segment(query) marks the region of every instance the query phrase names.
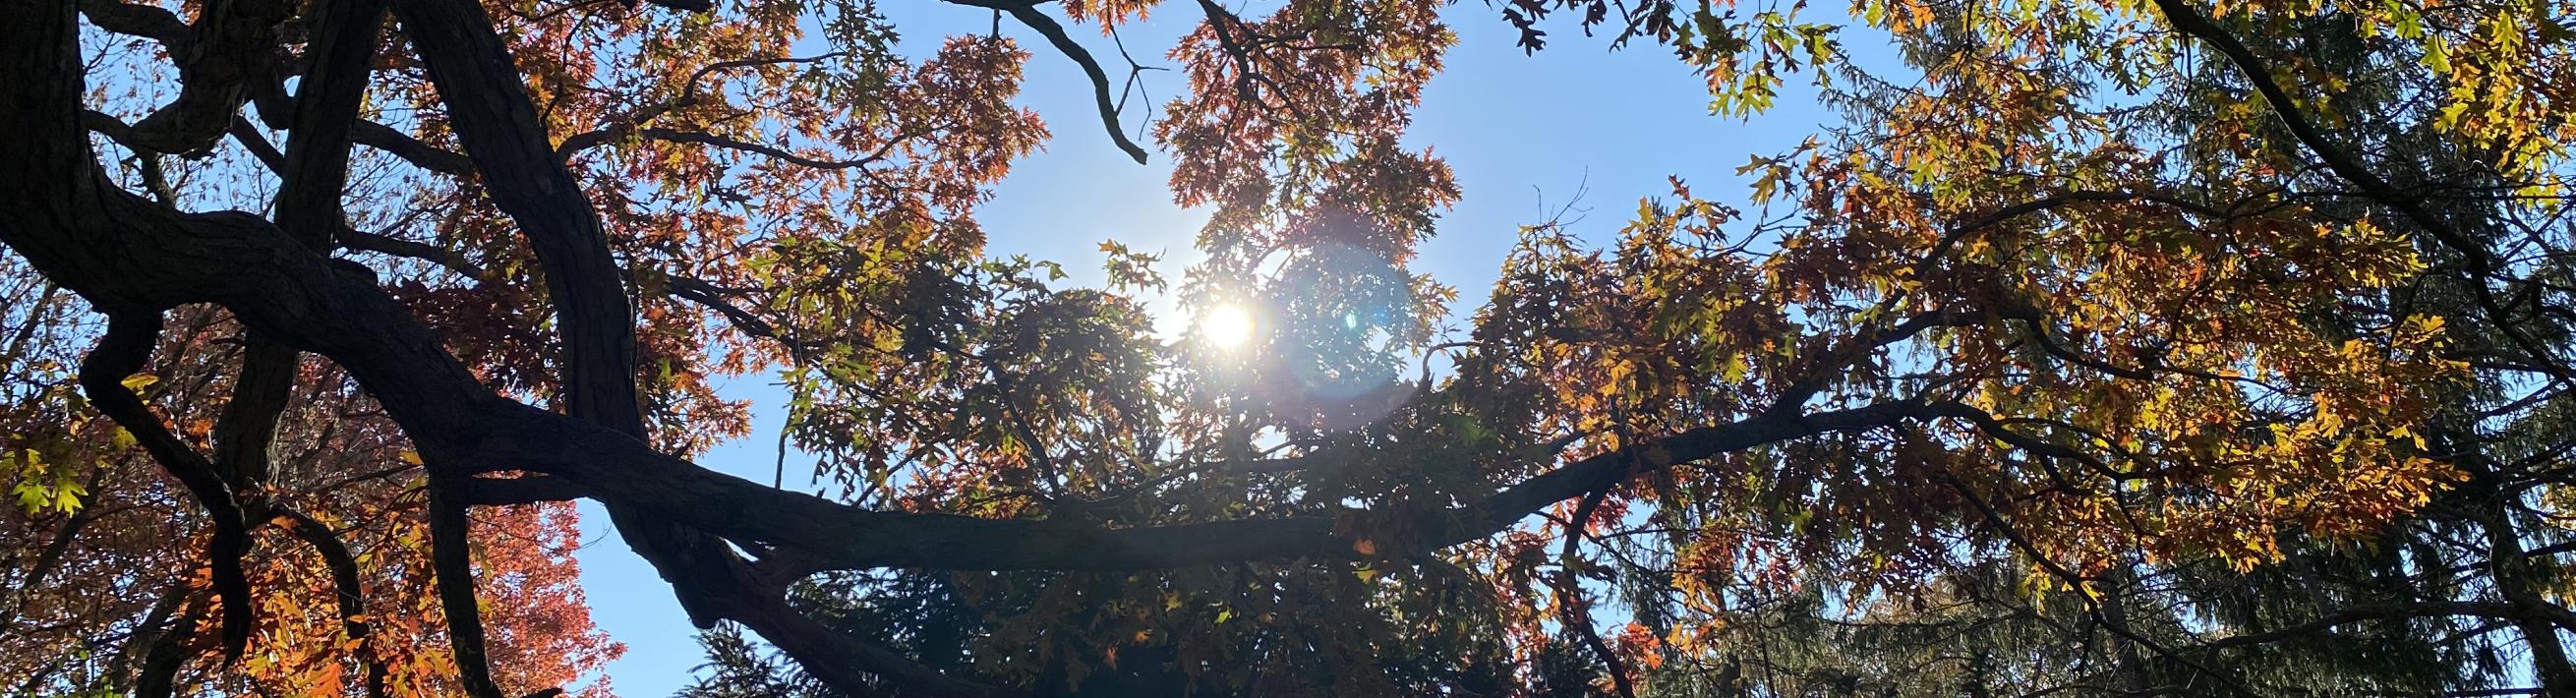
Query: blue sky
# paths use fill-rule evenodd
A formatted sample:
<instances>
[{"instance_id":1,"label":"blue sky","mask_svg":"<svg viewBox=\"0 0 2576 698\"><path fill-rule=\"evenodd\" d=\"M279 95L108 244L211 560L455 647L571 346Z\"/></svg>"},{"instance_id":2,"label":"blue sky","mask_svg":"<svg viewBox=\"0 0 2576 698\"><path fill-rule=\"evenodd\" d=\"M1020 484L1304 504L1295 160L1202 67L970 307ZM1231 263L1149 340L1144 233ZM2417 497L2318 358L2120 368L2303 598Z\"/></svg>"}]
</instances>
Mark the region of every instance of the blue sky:
<instances>
[{"instance_id":1,"label":"blue sky","mask_svg":"<svg viewBox=\"0 0 2576 698\"><path fill-rule=\"evenodd\" d=\"M1451 164L1465 195L1461 203L1442 217L1437 237L1423 244L1415 266L1462 291L1453 329L1482 301L1520 225L1540 222L1586 190L1571 216L1577 231L1596 237L1614 232L1632 213L1639 197L1669 193L1668 175L1693 181L1702 196L1735 199L1722 190L1751 154L1787 151L1826 118L1794 78L1773 110L1749 122L1708 115L1704 82L1660 47L1644 45L1615 53L1567 26L1554 28L1549 48L1530 58L1514 45L1515 33L1492 8L1473 2L1453 6L1449 19L1460 36L1445 72L1431 83L1408 140L1432 147ZM1080 281L1097 280L1101 241L1117 239L1142 252L1164 252L1164 272L1176 279L1195 254L1189 249L1205 213L1174 206L1166 186L1169 156L1157 152L1151 165L1136 165L1113 146L1094 115L1088 84L1074 65L1007 21L1003 30L1034 50L1022 103L1041 112L1056 135L1046 151L1022 160L979 217L990 234L988 253L1059 261ZM626 696L666 696L686 683L702 658L690 626L663 582L606 529L606 516L595 503L583 502L583 582L596 624L629 648L607 671L616 690ZM723 391L754 403L754 436L720 447L698 461L704 466L767 481L774 467L783 393L757 374L732 381ZM948 33L989 31L989 12L936 2L896 2L882 8L906 36L906 51L926 52ZM1121 34L1139 61L1153 66L1194 14L1175 10ZM1148 72L1148 89L1165 101L1183 86L1172 72ZM1112 64L1119 62L1110 44L1080 25L1072 28ZM808 469L790 453L786 470L792 488ZM1129 133L1139 116L1130 103Z\"/></svg>"}]
</instances>

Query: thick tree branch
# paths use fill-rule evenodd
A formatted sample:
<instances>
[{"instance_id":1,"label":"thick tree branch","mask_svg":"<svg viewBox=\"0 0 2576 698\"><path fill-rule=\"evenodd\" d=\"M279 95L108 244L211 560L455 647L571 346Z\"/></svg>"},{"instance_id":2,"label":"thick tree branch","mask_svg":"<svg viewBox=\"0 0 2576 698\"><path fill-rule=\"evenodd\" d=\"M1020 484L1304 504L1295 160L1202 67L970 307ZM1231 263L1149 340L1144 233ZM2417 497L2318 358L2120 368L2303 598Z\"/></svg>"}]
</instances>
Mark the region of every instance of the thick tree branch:
<instances>
[{"instance_id":1,"label":"thick tree branch","mask_svg":"<svg viewBox=\"0 0 2576 698\"><path fill-rule=\"evenodd\" d=\"M323 0L315 3L311 18L312 34L302 78L297 84L275 221L281 229L311 249L328 250L335 233L345 226L341 204L347 178L350 145L371 78L374 58L386 15L386 0Z\"/></svg>"},{"instance_id":2,"label":"thick tree branch","mask_svg":"<svg viewBox=\"0 0 2576 698\"><path fill-rule=\"evenodd\" d=\"M622 273L610 253L599 219L552 144L504 44L475 0L400 0L395 7L437 86L459 136L497 205L516 220L545 268L564 347L559 381L570 417L615 433L621 442L642 446L646 428L636 387L633 319ZM783 592L756 578L725 541L685 525L689 520L639 508L642 501L608 496L602 499L623 538L669 582L695 624L708 628L719 616L749 620L796 617L784 604ZM453 518L455 528L463 526L465 503L456 500L462 475L431 468L433 523ZM832 645L810 645L823 640L801 634L770 638L772 642L799 653L829 653L865 661L848 650L869 647L852 639ZM985 695L954 690L967 684L924 669L909 675L885 674L937 695ZM472 589L442 583L442 596L458 636L474 607ZM440 579L469 579L461 531L454 533L457 561L440 565ZM834 684L854 693L865 684L845 680ZM884 668L913 665L860 661L860 665ZM574 482L595 487L597 482L577 477Z\"/></svg>"},{"instance_id":3,"label":"thick tree branch","mask_svg":"<svg viewBox=\"0 0 2576 698\"><path fill-rule=\"evenodd\" d=\"M178 97L134 125L135 142L157 153L190 154L206 151L230 129L255 82L275 80L276 26L292 14L293 6L282 0L209 0L189 30L192 40L170 47L183 86ZM101 2L102 8L115 2Z\"/></svg>"},{"instance_id":4,"label":"thick tree branch","mask_svg":"<svg viewBox=\"0 0 2576 698\"><path fill-rule=\"evenodd\" d=\"M449 638L465 693L473 698L506 698L492 679L472 565L470 527L467 503L455 499L461 488L457 481L467 477L436 466L430 467L429 507L432 567Z\"/></svg>"},{"instance_id":5,"label":"thick tree branch","mask_svg":"<svg viewBox=\"0 0 2576 698\"><path fill-rule=\"evenodd\" d=\"M466 478L457 484L457 500L465 504L477 506L503 506L574 500L587 496L580 487L561 477L539 475L513 478Z\"/></svg>"},{"instance_id":6,"label":"thick tree branch","mask_svg":"<svg viewBox=\"0 0 2576 698\"><path fill-rule=\"evenodd\" d=\"M192 635L202 611L202 597L183 590L180 595L186 597L183 610L165 626L156 629L136 675L133 694L135 698L172 698L176 675L190 656L184 647Z\"/></svg>"},{"instance_id":7,"label":"thick tree branch","mask_svg":"<svg viewBox=\"0 0 2576 698\"><path fill-rule=\"evenodd\" d=\"M187 23L175 14L159 6L121 2L117 0L79 0L78 5L83 16L96 26L110 32L151 39L162 44L172 56L185 55L196 38Z\"/></svg>"},{"instance_id":8,"label":"thick tree branch","mask_svg":"<svg viewBox=\"0 0 2576 698\"><path fill-rule=\"evenodd\" d=\"M189 302L218 302L252 328L336 361L390 412L420 448L435 476L449 463L490 463L558 476L623 509L753 544L797 551L820 565L847 568L907 566L942 569L1149 569L1258 560L1360 557L1326 516L1124 527L870 511L713 472L653 450L632 431L545 411L494 395L360 267L333 262L253 217L240 214L183 214L138 199L105 180L80 136L78 57L67 6L39 4L28 21L0 25L0 100L19 107L0 114L0 126L19 136L0 140L0 238L49 277L107 309L158 309ZM1379 550L1407 554L1492 535L1561 500L1618 484L1628 473L1828 432L1866 430L1942 414L1927 403L1904 402L1803 414L1789 409L1684 432L1622 451L1590 457L1499 491L1480 502L1428 516L1417 540L1381 542ZM745 570L690 565L664 569L682 595L737 620L777 601L769 588L745 583ZM541 163L560 168L533 128L478 140L458 119L477 163L489 158L499 165ZM579 198L567 179L520 172L527 187L494 187L537 209ZM530 237L582 232L587 212L535 211ZM422 14L480 12L459 0L408 0ZM813 639L795 652L865 652ZM415 37L432 57L443 43L415 25ZM797 643L798 631L781 625L774 642ZM464 488L445 484L432 489L443 498ZM484 147L495 141L517 145L502 150Z\"/></svg>"},{"instance_id":9,"label":"thick tree branch","mask_svg":"<svg viewBox=\"0 0 2576 698\"><path fill-rule=\"evenodd\" d=\"M644 422L633 378L635 339L631 306L597 214L553 150L542 119L525 92L519 72L481 5L473 0L403 0L394 6L439 92L454 127L494 203L516 221L546 270L549 295L556 305L561 341L559 388L568 413L641 440ZM481 698L501 698L489 678L472 580L463 474L434 466L430 469L432 530L440 593L469 692ZM609 502L611 514L631 545L675 582L705 573L675 569L674 554L717 548L662 521L638 521L621 502ZM702 625L706 623L690 586L681 584L681 599Z\"/></svg>"},{"instance_id":10,"label":"thick tree branch","mask_svg":"<svg viewBox=\"0 0 2576 698\"><path fill-rule=\"evenodd\" d=\"M222 639L226 658L237 658L247 645L254 621L251 591L241 561L248 552L249 538L242 508L230 483L192 447L178 439L123 381L143 369L160 335L161 323L158 311L141 312L110 312L110 325L79 368L79 382L91 405L130 433L141 447L186 488L207 512L213 531L206 551L214 587L222 604Z\"/></svg>"},{"instance_id":11,"label":"thick tree branch","mask_svg":"<svg viewBox=\"0 0 2576 698\"><path fill-rule=\"evenodd\" d=\"M371 121L360 120L353 123L350 136L353 141L392 155L424 170L461 177L471 177L476 175L474 162L465 155L442 149L414 138L388 125Z\"/></svg>"},{"instance_id":12,"label":"thick tree branch","mask_svg":"<svg viewBox=\"0 0 2576 698\"><path fill-rule=\"evenodd\" d=\"M2312 121L2274 77L2268 65L2228 31L2220 27L2185 0L2156 0L2156 5L2176 31L2204 42L2224 55L2252 85L2292 136L2340 178L2353 183L2369 198L2393 208L2444 245L2461 255L2472 278L2471 291L2491 323L2557 382L2576 382L2576 373L2549 351L2547 345L2528 335L2507 313L2487 281L2495 274L2495 260L2486 245L2463 234L2449 220L2427 207L2419 196L2398 189L2357 156L2339 146Z\"/></svg>"},{"instance_id":13,"label":"thick tree branch","mask_svg":"<svg viewBox=\"0 0 2576 698\"><path fill-rule=\"evenodd\" d=\"M561 390L567 411L622 431L643 424L632 376L635 348L632 308L597 214L571 175L554 156L544 124L524 90L522 78L480 4L469 0L403 0L394 6L439 91L448 116L494 203L517 222L547 271L549 295L556 301L563 342Z\"/></svg>"},{"instance_id":14,"label":"thick tree branch","mask_svg":"<svg viewBox=\"0 0 2576 698\"><path fill-rule=\"evenodd\" d=\"M215 423L212 465L238 491L249 491L266 478L270 470L268 454L280 416L287 406L300 366L301 352L253 332L245 332L242 354L232 393Z\"/></svg>"},{"instance_id":15,"label":"thick tree branch","mask_svg":"<svg viewBox=\"0 0 2576 698\"><path fill-rule=\"evenodd\" d=\"M298 512L281 508L272 508L273 520L310 545L324 561L332 579L345 634L357 645L355 652L365 672L364 684L368 697L379 698L386 695L387 672L375 650L356 559L335 534L319 522Z\"/></svg>"}]
</instances>

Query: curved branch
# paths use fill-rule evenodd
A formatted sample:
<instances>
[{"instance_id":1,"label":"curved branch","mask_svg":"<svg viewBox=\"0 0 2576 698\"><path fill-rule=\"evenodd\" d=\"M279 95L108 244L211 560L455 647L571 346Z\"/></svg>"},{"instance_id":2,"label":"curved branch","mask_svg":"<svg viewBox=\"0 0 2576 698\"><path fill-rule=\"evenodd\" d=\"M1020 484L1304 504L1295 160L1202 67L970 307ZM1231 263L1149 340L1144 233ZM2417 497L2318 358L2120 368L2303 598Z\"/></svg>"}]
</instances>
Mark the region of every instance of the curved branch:
<instances>
[{"instance_id":1,"label":"curved branch","mask_svg":"<svg viewBox=\"0 0 2576 698\"><path fill-rule=\"evenodd\" d=\"M1007 0L949 0L958 4L987 8L1007 13L1015 19L1043 36L1060 52L1078 64L1092 84L1099 115L1113 142L1140 165L1148 162L1148 153L1124 134L1120 126L1117 102L1110 92L1110 82L1104 70L1086 48L1071 38L1064 28L1051 17L1036 7L1038 3Z\"/></svg>"},{"instance_id":2,"label":"curved branch","mask_svg":"<svg viewBox=\"0 0 2576 698\"><path fill-rule=\"evenodd\" d=\"M459 254L439 246L343 227L334 236L343 248L374 252L430 262L471 279L485 280L490 278L488 271Z\"/></svg>"},{"instance_id":3,"label":"curved branch","mask_svg":"<svg viewBox=\"0 0 2576 698\"><path fill-rule=\"evenodd\" d=\"M596 214L552 145L506 48L480 4L471 0L402 0L395 6L437 86L459 136L497 204L517 221L546 271L564 346L560 382L572 425L605 431L613 441L650 452L635 377L633 310ZM631 497L602 497L618 531L671 585L695 624L709 628L717 618L801 618L785 606L783 590L756 578L726 542L704 532L707 525ZM463 665L482 662L464 531L466 503L459 500L465 475L431 462L433 535L450 539L436 546L442 594ZM949 688L974 685L923 671L885 675L943 695L975 696L989 693L952 693ZM797 653L849 655L850 643L817 645L823 638L785 634L770 641ZM866 684L848 676L834 684L850 692L861 691ZM602 482L591 477L572 477L572 483L596 489ZM491 689L468 674L469 687L479 694ZM448 462L515 462L474 458ZM871 662L881 670L904 665Z\"/></svg>"},{"instance_id":4,"label":"curved branch","mask_svg":"<svg viewBox=\"0 0 2576 698\"><path fill-rule=\"evenodd\" d=\"M2398 189L2356 156L2340 147L2299 108L2296 102L2274 78L2268 66L2232 34L2219 27L2185 0L2154 0L2157 7L2176 31L2209 44L2228 59L2255 89L2293 137L2338 176L2358 186L2368 197L2391 207L2446 246L2462 256L2472 277L2472 291L2479 308L2491 317L2489 321L2556 382L2576 382L2576 370L2559 360L2543 343L2528 335L2508 314L2487 282L2494 273L2494 260L2486 246L2460 232L2451 222L2424 205L2422 198Z\"/></svg>"},{"instance_id":5,"label":"curved branch","mask_svg":"<svg viewBox=\"0 0 2576 698\"><path fill-rule=\"evenodd\" d=\"M705 132L654 127L635 130L635 134L643 138L670 142L700 144L762 155L807 168L822 170L837 170L863 167L882 161L884 157L882 152L853 159L831 160L809 157L778 147ZM567 139L563 152L572 152L575 143Z\"/></svg>"},{"instance_id":6,"label":"curved branch","mask_svg":"<svg viewBox=\"0 0 2576 698\"><path fill-rule=\"evenodd\" d=\"M281 0L210 0L200 11L198 21L188 29L193 39L169 48L183 85L178 97L135 124L135 142L158 153L191 154L205 152L232 127L242 105L249 101L253 82L275 79L276 26L292 15L292 5Z\"/></svg>"},{"instance_id":7,"label":"curved branch","mask_svg":"<svg viewBox=\"0 0 2576 698\"><path fill-rule=\"evenodd\" d=\"M632 377L635 351L632 310L598 216L570 173L556 160L544 126L503 43L480 4L466 0L403 0L394 6L437 88L449 117L492 201L518 224L547 271L549 294L557 304L563 347L561 356L563 401L569 412L640 436L641 412Z\"/></svg>"},{"instance_id":8,"label":"curved branch","mask_svg":"<svg viewBox=\"0 0 2576 698\"><path fill-rule=\"evenodd\" d=\"M109 312L110 323L97 345L80 364L78 380L91 405L128 432L163 468L181 483L207 512L213 529L206 553L214 588L222 604L222 639L226 659L238 658L247 645L254 620L251 590L241 564L250 547L243 512L231 486L205 458L175 436L123 381L144 367L160 335L161 319L158 312Z\"/></svg>"},{"instance_id":9,"label":"curved branch","mask_svg":"<svg viewBox=\"0 0 2576 698\"><path fill-rule=\"evenodd\" d=\"M155 634L137 671L133 694L135 698L171 698L174 692L176 675L189 657L184 645L193 634L202 610L202 598L182 590L181 595L188 596L183 610L163 628Z\"/></svg>"},{"instance_id":10,"label":"curved branch","mask_svg":"<svg viewBox=\"0 0 2576 698\"><path fill-rule=\"evenodd\" d=\"M273 508L273 520L310 545L324 561L332 579L345 634L357 644L356 654L365 671L365 689L371 698L385 697L388 675L374 649L371 627L366 620L365 604L356 560L347 547L325 526L301 513L281 508Z\"/></svg>"},{"instance_id":11,"label":"curved branch","mask_svg":"<svg viewBox=\"0 0 2576 698\"><path fill-rule=\"evenodd\" d=\"M81 14L93 24L109 32L151 39L162 44L171 55L184 55L195 38L187 23L175 14L159 6L122 2L118 0L77 0Z\"/></svg>"}]
</instances>

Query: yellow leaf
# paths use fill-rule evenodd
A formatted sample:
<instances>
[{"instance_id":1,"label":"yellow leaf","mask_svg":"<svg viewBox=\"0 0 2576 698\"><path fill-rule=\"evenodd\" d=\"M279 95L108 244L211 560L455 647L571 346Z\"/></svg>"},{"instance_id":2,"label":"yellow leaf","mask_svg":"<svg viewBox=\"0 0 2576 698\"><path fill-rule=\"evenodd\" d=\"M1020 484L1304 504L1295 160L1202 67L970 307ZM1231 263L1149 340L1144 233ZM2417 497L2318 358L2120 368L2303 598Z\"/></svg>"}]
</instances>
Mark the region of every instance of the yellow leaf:
<instances>
[{"instance_id":1,"label":"yellow leaf","mask_svg":"<svg viewBox=\"0 0 2576 698\"><path fill-rule=\"evenodd\" d=\"M423 460L417 452L410 450L403 450L398 453L398 458L404 462L413 465L419 465L423 464Z\"/></svg>"},{"instance_id":2,"label":"yellow leaf","mask_svg":"<svg viewBox=\"0 0 2576 698\"><path fill-rule=\"evenodd\" d=\"M155 375L148 373L137 373L123 379L119 382L129 390L138 392L156 383L158 379Z\"/></svg>"}]
</instances>

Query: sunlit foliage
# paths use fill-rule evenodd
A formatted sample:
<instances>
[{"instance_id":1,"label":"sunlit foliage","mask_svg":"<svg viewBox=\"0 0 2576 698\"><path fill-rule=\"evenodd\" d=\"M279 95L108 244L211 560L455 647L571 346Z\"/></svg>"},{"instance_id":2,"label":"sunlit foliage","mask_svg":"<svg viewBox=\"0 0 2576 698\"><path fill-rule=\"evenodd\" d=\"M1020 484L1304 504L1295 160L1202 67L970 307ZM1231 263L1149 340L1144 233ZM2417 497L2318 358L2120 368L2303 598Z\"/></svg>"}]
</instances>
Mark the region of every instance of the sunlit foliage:
<instances>
[{"instance_id":1,"label":"sunlit foliage","mask_svg":"<svg viewBox=\"0 0 2576 698\"><path fill-rule=\"evenodd\" d=\"M13 497L5 665L33 692L517 695L580 683L610 653L571 585L569 499L595 498L701 625L712 664L688 695L2338 695L2576 693L2566 649L2571 327L2567 161L2572 6L2551 3L1864 1L1847 7L1614 0L1212 2L951 0L1045 38L912 37L865 1L618 4L225 0L171 7L27 0L29 20L0 34L0 67L23 139L0 146L0 237L11 249L0 464ZM1441 229L1462 190L1412 116L1467 21L1509 23L1532 62L1583 50L1661 51L1706 77L1711 115L1755 120L1793 90L1833 108L1813 137L1742 154L1741 185L1673 179L1617 222L1535 221L1515 232ZM1107 138L1137 159L1170 158L1174 201L1210 213L1186 270L1108 240L1102 285L1070 284L1064 264L990 248L975 216L1019 158L1068 137ZM784 442L809 457L819 497L708 472L684 460L749 431L748 409L711 387L727 376L774 376L786 388ZM1470 295L1413 269L1434 233L1511 239L1497 282ZM1094 83L1099 113L1037 115L1015 102L1029 60L1074 60ZM1160 74L1104 61L1147 16L1189 24ZM1117 99L1119 70L1181 82L1160 106Z\"/></svg>"}]
</instances>

